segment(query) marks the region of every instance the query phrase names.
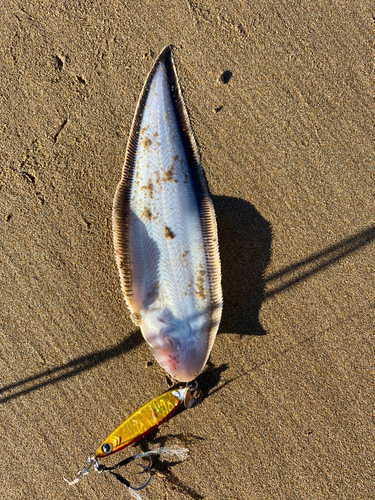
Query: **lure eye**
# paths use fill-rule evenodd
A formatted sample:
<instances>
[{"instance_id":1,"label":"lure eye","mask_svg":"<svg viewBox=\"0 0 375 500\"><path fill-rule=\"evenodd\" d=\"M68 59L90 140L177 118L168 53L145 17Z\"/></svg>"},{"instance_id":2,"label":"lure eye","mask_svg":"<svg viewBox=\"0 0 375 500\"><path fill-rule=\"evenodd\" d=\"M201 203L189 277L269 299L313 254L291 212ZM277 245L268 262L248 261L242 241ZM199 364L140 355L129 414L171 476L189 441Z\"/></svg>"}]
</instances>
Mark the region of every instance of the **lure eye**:
<instances>
[{"instance_id":1,"label":"lure eye","mask_svg":"<svg viewBox=\"0 0 375 500\"><path fill-rule=\"evenodd\" d=\"M112 451L112 445L109 443L104 443L101 448L103 453L108 454Z\"/></svg>"}]
</instances>

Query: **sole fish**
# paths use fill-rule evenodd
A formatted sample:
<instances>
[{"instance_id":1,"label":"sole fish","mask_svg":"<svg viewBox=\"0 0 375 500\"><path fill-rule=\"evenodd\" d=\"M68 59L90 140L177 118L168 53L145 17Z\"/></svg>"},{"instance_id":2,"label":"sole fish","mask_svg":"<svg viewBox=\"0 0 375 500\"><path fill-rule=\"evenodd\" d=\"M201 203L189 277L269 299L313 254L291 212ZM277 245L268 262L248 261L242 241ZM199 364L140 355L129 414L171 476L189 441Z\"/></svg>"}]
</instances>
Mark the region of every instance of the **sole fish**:
<instances>
[{"instance_id":1,"label":"sole fish","mask_svg":"<svg viewBox=\"0 0 375 500\"><path fill-rule=\"evenodd\" d=\"M123 292L133 320L139 327L159 364L175 379L185 382L191 381L203 370L215 339L221 317L222 305L221 274L215 213L208 191L198 151L178 81L170 47L166 47L156 61L143 87L136 110L128 142L122 176L116 191L113 207L113 227L115 252Z\"/></svg>"}]
</instances>

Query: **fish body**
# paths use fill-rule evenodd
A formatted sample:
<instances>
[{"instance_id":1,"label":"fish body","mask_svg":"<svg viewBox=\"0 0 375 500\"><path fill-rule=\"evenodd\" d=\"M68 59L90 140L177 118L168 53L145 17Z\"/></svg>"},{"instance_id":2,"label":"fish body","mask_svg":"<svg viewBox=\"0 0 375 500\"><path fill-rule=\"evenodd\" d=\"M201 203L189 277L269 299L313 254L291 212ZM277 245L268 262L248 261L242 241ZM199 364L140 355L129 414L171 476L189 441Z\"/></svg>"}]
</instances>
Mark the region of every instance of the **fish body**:
<instances>
[{"instance_id":1,"label":"fish body","mask_svg":"<svg viewBox=\"0 0 375 500\"><path fill-rule=\"evenodd\" d=\"M123 291L134 322L139 326L157 361L172 377L185 382L192 380L202 371L210 353L220 321L222 308L221 276L215 213L207 188L198 151L179 85L170 47L166 47L158 58L145 83L137 107L127 147L122 177L116 191L113 208L113 225L115 253Z\"/></svg>"}]
</instances>

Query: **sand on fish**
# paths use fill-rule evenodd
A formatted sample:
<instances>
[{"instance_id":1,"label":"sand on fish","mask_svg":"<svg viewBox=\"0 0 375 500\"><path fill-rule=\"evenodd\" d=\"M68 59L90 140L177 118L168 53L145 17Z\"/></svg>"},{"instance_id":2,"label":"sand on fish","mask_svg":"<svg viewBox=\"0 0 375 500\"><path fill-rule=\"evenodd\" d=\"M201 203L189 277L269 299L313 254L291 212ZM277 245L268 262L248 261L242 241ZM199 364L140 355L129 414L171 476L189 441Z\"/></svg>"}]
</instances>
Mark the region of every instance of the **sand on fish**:
<instances>
[{"instance_id":1,"label":"sand on fish","mask_svg":"<svg viewBox=\"0 0 375 500\"><path fill-rule=\"evenodd\" d=\"M29 2L12 0L1 5L0 78L1 114L0 155L0 347L1 413L0 492L3 499L125 498L123 487L109 475L94 473L70 489L61 478L72 479L87 457L127 415L168 387L168 380L130 319L123 299L113 253L111 219L113 195L119 181L127 139L140 90L156 56L167 43L173 44L177 71L217 213L223 280L224 307L222 321L207 369L198 379L205 398L202 404L175 417L135 447L108 458L108 465L140 450L172 445L190 448L190 459L182 463L157 462L152 481L143 495L150 499L365 499L375 497L374 468L374 224L374 13L365 2L228 2L191 0L182 2Z\"/></svg>"}]
</instances>

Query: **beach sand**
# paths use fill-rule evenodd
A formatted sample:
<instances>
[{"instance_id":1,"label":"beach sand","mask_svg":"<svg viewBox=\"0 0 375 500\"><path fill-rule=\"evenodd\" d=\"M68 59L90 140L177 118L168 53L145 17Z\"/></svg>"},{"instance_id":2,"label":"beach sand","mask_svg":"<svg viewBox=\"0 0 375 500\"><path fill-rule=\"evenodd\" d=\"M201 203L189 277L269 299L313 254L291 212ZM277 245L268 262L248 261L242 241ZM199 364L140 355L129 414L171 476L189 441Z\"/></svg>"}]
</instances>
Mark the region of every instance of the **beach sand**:
<instances>
[{"instance_id":1,"label":"beach sand","mask_svg":"<svg viewBox=\"0 0 375 500\"><path fill-rule=\"evenodd\" d=\"M131 497L111 475L93 473L71 488L62 479L73 479L87 457L128 414L168 388L168 380L130 318L121 292L112 243L111 208L115 189L120 177L128 136L141 87L162 47L171 43L181 85L217 213L223 277L224 308L222 321L207 369L198 380L206 399L198 407L181 412L137 445L107 459L108 464L159 445L188 447L191 457L185 462L157 462L151 484L141 494L142 498L165 500L375 499L374 307L374 220L375 104L374 83L375 11L365 2L175 1L123 2L11 0L1 3L0 84L1 112L0 157L0 357L1 409L0 494L4 500L122 499Z\"/></svg>"}]
</instances>

